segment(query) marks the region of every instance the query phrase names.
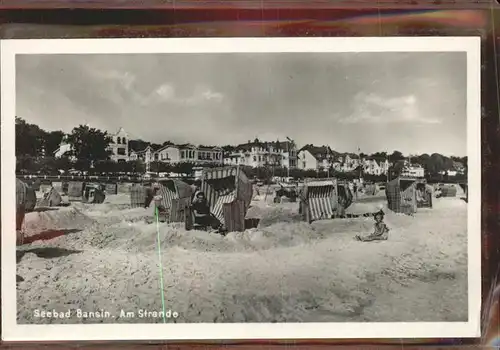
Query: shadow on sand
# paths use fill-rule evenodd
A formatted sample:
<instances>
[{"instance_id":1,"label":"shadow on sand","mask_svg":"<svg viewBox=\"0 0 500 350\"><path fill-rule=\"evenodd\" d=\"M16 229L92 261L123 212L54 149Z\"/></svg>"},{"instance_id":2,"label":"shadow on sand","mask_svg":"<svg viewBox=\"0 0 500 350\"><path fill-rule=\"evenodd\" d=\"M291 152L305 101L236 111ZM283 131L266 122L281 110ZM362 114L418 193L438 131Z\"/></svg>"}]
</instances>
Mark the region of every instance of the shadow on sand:
<instances>
[{"instance_id":1,"label":"shadow on sand","mask_svg":"<svg viewBox=\"0 0 500 350\"><path fill-rule=\"evenodd\" d=\"M38 212L38 213L50 211L55 211L59 210L58 208L48 207L39 207L35 208L32 212Z\"/></svg>"},{"instance_id":2,"label":"shadow on sand","mask_svg":"<svg viewBox=\"0 0 500 350\"><path fill-rule=\"evenodd\" d=\"M52 239L72 233L74 233L82 231L81 229L52 229L54 230L49 230L43 231L35 235L27 237L25 237L24 242L24 244L28 244L38 240L48 240Z\"/></svg>"},{"instance_id":3,"label":"shadow on sand","mask_svg":"<svg viewBox=\"0 0 500 350\"><path fill-rule=\"evenodd\" d=\"M22 259L26 253L34 253L37 257L46 259L50 259L60 257L68 256L74 254L81 253L83 250L72 250L63 248L55 247L40 247L31 249L16 251L16 260L18 264Z\"/></svg>"}]
</instances>

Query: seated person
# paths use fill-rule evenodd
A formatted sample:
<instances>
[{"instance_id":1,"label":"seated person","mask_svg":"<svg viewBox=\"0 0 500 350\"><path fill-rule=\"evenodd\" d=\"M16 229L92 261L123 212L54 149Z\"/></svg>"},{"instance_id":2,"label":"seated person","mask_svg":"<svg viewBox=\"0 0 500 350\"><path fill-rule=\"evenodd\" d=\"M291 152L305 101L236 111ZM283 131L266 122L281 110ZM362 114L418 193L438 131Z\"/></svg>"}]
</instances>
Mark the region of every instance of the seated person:
<instances>
[{"instance_id":1,"label":"seated person","mask_svg":"<svg viewBox=\"0 0 500 350\"><path fill-rule=\"evenodd\" d=\"M192 210L194 218L194 223L195 227L199 227L203 229L207 229L209 227L216 229L220 228L220 224L216 218L212 215L206 198L204 192L198 191L192 203Z\"/></svg>"},{"instance_id":2,"label":"seated person","mask_svg":"<svg viewBox=\"0 0 500 350\"><path fill-rule=\"evenodd\" d=\"M366 237L359 236L359 235L355 236L356 240L365 242L372 241L379 241L388 239L388 235L389 229L383 221L385 213L381 210L374 214L375 223L374 228L374 232Z\"/></svg>"}]
</instances>

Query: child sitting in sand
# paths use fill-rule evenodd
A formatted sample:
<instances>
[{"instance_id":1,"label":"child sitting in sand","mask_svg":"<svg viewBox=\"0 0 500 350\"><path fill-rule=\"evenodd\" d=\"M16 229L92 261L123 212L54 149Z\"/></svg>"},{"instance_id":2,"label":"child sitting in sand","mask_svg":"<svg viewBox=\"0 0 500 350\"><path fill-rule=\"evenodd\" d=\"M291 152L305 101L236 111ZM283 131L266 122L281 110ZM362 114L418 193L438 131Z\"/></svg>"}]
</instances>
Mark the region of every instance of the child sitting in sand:
<instances>
[{"instance_id":1,"label":"child sitting in sand","mask_svg":"<svg viewBox=\"0 0 500 350\"><path fill-rule=\"evenodd\" d=\"M365 242L387 240L388 236L389 229L383 221L385 213L381 210L374 214L375 223L374 228L374 232L366 237L362 237L358 235L354 236L356 240Z\"/></svg>"}]
</instances>

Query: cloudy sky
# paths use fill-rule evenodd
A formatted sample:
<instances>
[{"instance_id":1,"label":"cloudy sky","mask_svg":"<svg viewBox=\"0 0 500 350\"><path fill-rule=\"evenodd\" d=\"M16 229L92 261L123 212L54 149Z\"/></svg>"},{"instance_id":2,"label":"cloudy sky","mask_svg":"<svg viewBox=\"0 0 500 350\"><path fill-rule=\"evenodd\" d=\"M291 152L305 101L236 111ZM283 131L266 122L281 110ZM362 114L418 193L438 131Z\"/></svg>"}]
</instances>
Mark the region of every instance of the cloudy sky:
<instances>
[{"instance_id":1,"label":"cloudy sky","mask_svg":"<svg viewBox=\"0 0 500 350\"><path fill-rule=\"evenodd\" d=\"M466 156L466 53L295 53L273 54L225 54L55 55L18 55L16 63L17 85L17 115L47 130L61 130L68 132L77 125L87 123L114 133L121 126L133 137L159 143L167 140L200 144L238 144L256 138L274 141L289 136L301 146L307 143L331 146L334 150L352 152L359 148L365 153L399 150L406 154L439 152L448 155Z\"/></svg>"}]
</instances>

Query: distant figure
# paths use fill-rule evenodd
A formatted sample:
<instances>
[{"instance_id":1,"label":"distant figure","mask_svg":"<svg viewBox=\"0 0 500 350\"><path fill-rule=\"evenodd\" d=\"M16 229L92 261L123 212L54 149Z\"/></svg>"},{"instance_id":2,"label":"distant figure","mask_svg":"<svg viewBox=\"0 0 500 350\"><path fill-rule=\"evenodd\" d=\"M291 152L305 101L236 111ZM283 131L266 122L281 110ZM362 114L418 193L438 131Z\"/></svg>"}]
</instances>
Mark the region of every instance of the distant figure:
<instances>
[{"instance_id":1,"label":"distant figure","mask_svg":"<svg viewBox=\"0 0 500 350\"><path fill-rule=\"evenodd\" d=\"M353 186L353 193L356 200L358 197L358 187L356 183L354 183Z\"/></svg>"},{"instance_id":2,"label":"distant figure","mask_svg":"<svg viewBox=\"0 0 500 350\"><path fill-rule=\"evenodd\" d=\"M375 225L374 226L374 232L366 237L362 237L358 235L354 236L356 240L365 242L374 241L380 241L388 239L388 235L389 229L385 223L383 222L385 213L381 210L374 214Z\"/></svg>"},{"instance_id":3,"label":"distant figure","mask_svg":"<svg viewBox=\"0 0 500 350\"><path fill-rule=\"evenodd\" d=\"M195 199L197 195L197 193L201 191L201 184L202 186L201 180L197 179L196 179L191 187L192 187L192 194L191 201L193 202Z\"/></svg>"},{"instance_id":4,"label":"distant figure","mask_svg":"<svg viewBox=\"0 0 500 350\"><path fill-rule=\"evenodd\" d=\"M419 203L421 203L425 201L425 196L424 198L425 192L425 186L421 186L420 183L417 187L416 195L418 204Z\"/></svg>"},{"instance_id":5,"label":"distant figure","mask_svg":"<svg viewBox=\"0 0 500 350\"><path fill-rule=\"evenodd\" d=\"M438 198L442 197L442 190L440 186L438 186L435 191L434 193L436 198Z\"/></svg>"}]
</instances>

